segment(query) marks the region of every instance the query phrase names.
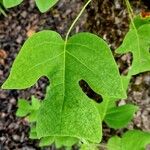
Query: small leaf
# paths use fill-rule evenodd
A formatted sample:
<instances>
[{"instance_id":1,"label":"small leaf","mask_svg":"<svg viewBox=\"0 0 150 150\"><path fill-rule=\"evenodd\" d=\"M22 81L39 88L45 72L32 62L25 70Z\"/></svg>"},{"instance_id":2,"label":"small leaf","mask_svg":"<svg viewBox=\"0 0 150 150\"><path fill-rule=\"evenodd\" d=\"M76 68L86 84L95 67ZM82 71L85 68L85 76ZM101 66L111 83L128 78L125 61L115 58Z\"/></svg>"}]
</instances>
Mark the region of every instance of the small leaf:
<instances>
[{"instance_id":1,"label":"small leaf","mask_svg":"<svg viewBox=\"0 0 150 150\"><path fill-rule=\"evenodd\" d=\"M107 147L108 145L108 150L122 150L121 147L121 138L117 136L113 136L115 137L110 138L108 142L108 144Z\"/></svg>"},{"instance_id":2,"label":"small leaf","mask_svg":"<svg viewBox=\"0 0 150 150\"><path fill-rule=\"evenodd\" d=\"M39 100L33 97L32 96L32 100L30 105L29 102L25 100L19 100L18 103L18 109L16 113L16 115L20 117L24 117L27 116L27 118L29 121L30 122L35 122L37 119L37 114L40 107L40 105L41 105Z\"/></svg>"},{"instance_id":3,"label":"small leaf","mask_svg":"<svg viewBox=\"0 0 150 150\"><path fill-rule=\"evenodd\" d=\"M124 148L124 150L130 149L135 150L144 150L149 143L150 145L150 133L146 132L139 131L133 130L134 131L130 131L124 134L122 140L122 144Z\"/></svg>"},{"instance_id":4,"label":"small leaf","mask_svg":"<svg viewBox=\"0 0 150 150\"><path fill-rule=\"evenodd\" d=\"M36 110L32 110L28 116L27 118L29 122L36 122L37 118L37 115L38 111Z\"/></svg>"},{"instance_id":5,"label":"small leaf","mask_svg":"<svg viewBox=\"0 0 150 150\"><path fill-rule=\"evenodd\" d=\"M108 150L145 150L146 147L149 143L150 145L150 133L140 131L136 130L131 130L133 131L129 131L124 134L122 138L116 137L112 137L108 142Z\"/></svg>"},{"instance_id":6,"label":"small leaf","mask_svg":"<svg viewBox=\"0 0 150 150\"><path fill-rule=\"evenodd\" d=\"M43 13L49 10L52 6L56 4L59 0L35 0L37 6L42 13ZM3 3L6 8L10 8L18 5L22 2L24 1L22 0L3 0Z\"/></svg>"},{"instance_id":7,"label":"small leaf","mask_svg":"<svg viewBox=\"0 0 150 150\"><path fill-rule=\"evenodd\" d=\"M41 12L45 12L49 10L52 6L58 2L58 0L35 0L37 5L37 6Z\"/></svg>"},{"instance_id":8,"label":"small leaf","mask_svg":"<svg viewBox=\"0 0 150 150\"><path fill-rule=\"evenodd\" d=\"M41 147L47 146L51 145L54 141L54 137L45 137L41 139L39 145Z\"/></svg>"},{"instance_id":9,"label":"small leaf","mask_svg":"<svg viewBox=\"0 0 150 150\"><path fill-rule=\"evenodd\" d=\"M30 133L29 138L32 139L38 139L36 130L36 126L35 125L31 125L30 129Z\"/></svg>"},{"instance_id":10,"label":"small leaf","mask_svg":"<svg viewBox=\"0 0 150 150\"><path fill-rule=\"evenodd\" d=\"M39 110L39 109L41 105L40 101L34 97L32 97L32 100L31 105L33 110Z\"/></svg>"},{"instance_id":11,"label":"small leaf","mask_svg":"<svg viewBox=\"0 0 150 150\"><path fill-rule=\"evenodd\" d=\"M27 118L28 118L29 122L36 122L37 118L37 116L39 109L41 105L40 101L34 97L32 97L31 106L31 111Z\"/></svg>"},{"instance_id":12,"label":"small leaf","mask_svg":"<svg viewBox=\"0 0 150 150\"><path fill-rule=\"evenodd\" d=\"M6 8L10 8L18 5L22 2L24 1L22 0L3 0L3 3Z\"/></svg>"},{"instance_id":13,"label":"small leaf","mask_svg":"<svg viewBox=\"0 0 150 150\"><path fill-rule=\"evenodd\" d=\"M149 50L150 46L150 24L146 24L142 25L138 23L136 23L136 26L139 28L131 28L127 34L126 35L124 40L122 44L116 51L118 53L123 53L132 52L133 54L133 60L132 65L129 71L128 75L130 76L135 75L142 72L149 71L150 69L150 54Z\"/></svg>"},{"instance_id":14,"label":"small leaf","mask_svg":"<svg viewBox=\"0 0 150 150\"><path fill-rule=\"evenodd\" d=\"M127 104L122 106L111 108L112 109L108 109L107 113L104 120L108 125L110 127L116 129L125 127L131 120L132 119L135 112L137 111L138 107L130 104Z\"/></svg>"},{"instance_id":15,"label":"small leaf","mask_svg":"<svg viewBox=\"0 0 150 150\"><path fill-rule=\"evenodd\" d=\"M28 101L24 100L25 99L22 99L18 100L18 108L16 114L18 117L24 117L30 113L31 111L31 107Z\"/></svg>"},{"instance_id":16,"label":"small leaf","mask_svg":"<svg viewBox=\"0 0 150 150\"><path fill-rule=\"evenodd\" d=\"M137 15L134 19L134 23L136 28L138 29L140 27L145 24L150 24L150 17L142 18L141 15ZM133 28L133 26L131 23L130 27Z\"/></svg>"}]
</instances>

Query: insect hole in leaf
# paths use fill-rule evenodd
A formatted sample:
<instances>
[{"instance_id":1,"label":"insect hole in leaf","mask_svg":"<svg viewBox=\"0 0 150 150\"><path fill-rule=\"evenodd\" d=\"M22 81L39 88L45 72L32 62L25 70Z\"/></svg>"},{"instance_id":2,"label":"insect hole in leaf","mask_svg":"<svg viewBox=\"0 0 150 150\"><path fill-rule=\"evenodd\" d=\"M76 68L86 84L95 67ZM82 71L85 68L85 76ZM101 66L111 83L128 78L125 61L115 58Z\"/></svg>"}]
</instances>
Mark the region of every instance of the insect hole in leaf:
<instances>
[{"instance_id":1,"label":"insect hole in leaf","mask_svg":"<svg viewBox=\"0 0 150 150\"><path fill-rule=\"evenodd\" d=\"M98 103L101 103L103 100L102 96L99 94L98 94L93 90L91 88L88 83L84 80L80 80L79 83L80 86L83 92L91 99Z\"/></svg>"}]
</instances>

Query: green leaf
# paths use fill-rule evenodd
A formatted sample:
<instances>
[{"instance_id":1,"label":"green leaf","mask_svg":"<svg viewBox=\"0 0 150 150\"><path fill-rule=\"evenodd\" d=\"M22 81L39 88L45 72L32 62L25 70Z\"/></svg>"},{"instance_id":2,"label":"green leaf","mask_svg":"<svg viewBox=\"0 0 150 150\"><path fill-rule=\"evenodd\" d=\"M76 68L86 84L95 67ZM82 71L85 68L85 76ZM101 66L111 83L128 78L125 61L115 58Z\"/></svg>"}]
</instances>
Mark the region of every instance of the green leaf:
<instances>
[{"instance_id":1,"label":"green leaf","mask_svg":"<svg viewBox=\"0 0 150 150\"><path fill-rule=\"evenodd\" d=\"M57 137L56 136L55 141L56 148L61 148L63 146L67 147L71 147L72 146L78 142L78 139L77 138L69 137Z\"/></svg>"},{"instance_id":2,"label":"green leaf","mask_svg":"<svg viewBox=\"0 0 150 150\"><path fill-rule=\"evenodd\" d=\"M150 46L150 24L145 24L139 27L139 23L137 26L140 28L131 28L127 34L126 35L124 40L122 44L116 51L118 53L123 53L132 52L133 56L133 60L132 65L129 71L128 75L130 76L135 75L142 72L149 71L150 69L150 54L149 50Z\"/></svg>"},{"instance_id":3,"label":"green leaf","mask_svg":"<svg viewBox=\"0 0 150 150\"><path fill-rule=\"evenodd\" d=\"M6 89L22 89L34 85L41 76L47 76L51 83L46 98L43 102L38 113L37 122L37 134L39 138L51 136L68 136L93 142L98 143L100 142L102 137L101 120L99 113L95 105L95 102L86 96L81 89L78 82L83 79L90 85L93 90L105 97L121 98L126 97L121 80L118 69L108 45L101 39L95 35L88 33L79 33L70 38L66 44L60 36L60 35L52 31L43 31L33 35L33 36L26 41L14 63L9 77L2 87Z\"/></svg>"},{"instance_id":4,"label":"green leaf","mask_svg":"<svg viewBox=\"0 0 150 150\"><path fill-rule=\"evenodd\" d=\"M32 124L31 123L30 132L29 138L32 139L38 139L36 130L36 126Z\"/></svg>"},{"instance_id":5,"label":"green leaf","mask_svg":"<svg viewBox=\"0 0 150 150\"><path fill-rule=\"evenodd\" d=\"M37 119L37 115L38 111L36 110L32 110L28 116L27 117L28 121L31 122L36 122Z\"/></svg>"},{"instance_id":6,"label":"green leaf","mask_svg":"<svg viewBox=\"0 0 150 150\"><path fill-rule=\"evenodd\" d=\"M93 144L82 144L80 148L80 150L99 150L98 146Z\"/></svg>"},{"instance_id":7,"label":"green leaf","mask_svg":"<svg viewBox=\"0 0 150 150\"><path fill-rule=\"evenodd\" d=\"M115 137L110 138L108 142L108 146L107 144L108 148L108 150L122 150L121 147L122 146L121 143L121 138L117 136L113 136Z\"/></svg>"},{"instance_id":8,"label":"green leaf","mask_svg":"<svg viewBox=\"0 0 150 150\"><path fill-rule=\"evenodd\" d=\"M27 118L28 118L29 122L35 122L37 120L37 116L39 109L41 105L40 101L37 99L33 97L32 98L31 107L31 111Z\"/></svg>"},{"instance_id":9,"label":"green leaf","mask_svg":"<svg viewBox=\"0 0 150 150\"><path fill-rule=\"evenodd\" d=\"M42 13L46 12L47 11L54 5L59 1L57 0L35 0L37 6ZM6 8L10 8L18 5L22 2L24 1L22 0L3 0L3 3Z\"/></svg>"},{"instance_id":10,"label":"green leaf","mask_svg":"<svg viewBox=\"0 0 150 150\"><path fill-rule=\"evenodd\" d=\"M18 5L22 2L24 1L22 0L3 0L3 3L6 8L10 8Z\"/></svg>"},{"instance_id":11,"label":"green leaf","mask_svg":"<svg viewBox=\"0 0 150 150\"><path fill-rule=\"evenodd\" d=\"M41 139L39 145L41 147L47 146L52 144L54 141L54 137L45 137Z\"/></svg>"},{"instance_id":12,"label":"green leaf","mask_svg":"<svg viewBox=\"0 0 150 150\"><path fill-rule=\"evenodd\" d=\"M36 2L37 7L38 7L41 12L46 12L48 10L59 1L57 0L35 0Z\"/></svg>"},{"instance_id":13,"label":"green leaf","mask_svg":"<svg viewBox=\"0 0 150 150\"><path fill-rule=\"evenodd\" d=\"M130 82L131 76L121 76L122 81L123 85L125 91L127 91L128 87Z\"/></svg>"},{"instance_id":14,"label":"green leaf","mask_svg":"<svg viewBox=\"0 0 150 150\"><path fill-rule=\"evenodd\" d=\"M133 131L129 131L125 133L121 139L118 137L112 137L108 142L108 150L145 150L146 147L149 143L150 145L150 133L140 131L136 130L131 130Z\"/></svg>"},{"instance_id":15,"label":"green leaf","mask_svg":"<svg viewBox=\"0 0 150 150\"><path fill-rule=\"evenodd\" d=\"M96 104L96 106L98 109L102 120L104 120L105 117L107 113L107 111L111 109L111 108L115 108L116 107L116 103L117 99L113 98L107 98L109 97L104 98L103 96L103 100L100 104ZM122 81L124 90L125 92L127 90L131 77L132 76L121 76Z\"/></svg>"},{"instance_id":16,"label":"green leaf","mask_svg":"<svg viewBox=\"0 0 150 150\"><path fill-rule=\"evenodd\" d=\"M150 17L142 18L141 15L137 15L134 19L134 23L136 28L138 29L140 27L145 24L150 24ZM129 26L132 28L134 28L132 24Z\"/></svg>"},{"instance_id":17,"label":"green leaf","mask_svg":"<svg viewBox=\"0 0 150 150\"><path fill-rule=\"evenodd\" d=\"M16 114L18 117L24 117L28 115L31 111L31 107L28 101L24 100L25 99L22 99L18 100L18 108Z\"/></svg>"},{"instance_id":18,"label":"green leaf","mask_svg":"<svg viewBox=\"0 0 150 150\"><path fill-rule=\"evenodd\" d=\"M22 100L22 99L18 101L18 109L16 113L16 115L20 117L24 117L27 116L27 117L30 123L31 122L35 122L37 119L37 114L39 110L40 106L41 105L39 100L33 97L32 96L31 106L30 103L28 101L24 100Z\"/></svg>"},{"instance_id":19,"label":"green leaf","mask_svg":"<svg viewBox=\"0 0 150 150\"><path fill-rule=\"evenodd\" d=\"M99 111L99 113L101 117L102 121L103 121L107 113L107 110L111 108L116 106L116 99L110 98L103 98L103 101L99 104L95 103L97 104L95 104Z\"/></svg>"},{"instance_id":20,"label":"green leaf","mask_svg":"<svg viewBox=\"0 0 150 150\"><path fill-rule=\"evenodd\" d=\"M39 110L39 109L41 105L40 100L39 100L34 97L32 97L32 100L31 105L33 110Z\"/></svg>"},{"instance_id":21,"label":"green leaf","mask_svg":"<svg viewBox=\"0 0 150 150\"><path fill-rule=\"evenodd\" d=\"M67 147L71 147L72 146L78 142L78 139L77 138L67 137L45 137L41 139L40 142L40 147L51 145L55 140L55 144L57 148L61 148L63 146Z\"/></svg>"},{"instance_id":22,"label":"green leaf","mask_svg":"<svg viewBox=\"0 0 150 150\"><path fill-rule=\"evenodd\" d=\"M132 119L135 112L137 111L138 107L130 104L127 104L122 106L111 108L112 109L108 109L107 113L104 120L108 125L109 127L117 129L118 128L122 128L126 126L127 126L127 125L131 120Z\"/></svg>"}]
</instances>

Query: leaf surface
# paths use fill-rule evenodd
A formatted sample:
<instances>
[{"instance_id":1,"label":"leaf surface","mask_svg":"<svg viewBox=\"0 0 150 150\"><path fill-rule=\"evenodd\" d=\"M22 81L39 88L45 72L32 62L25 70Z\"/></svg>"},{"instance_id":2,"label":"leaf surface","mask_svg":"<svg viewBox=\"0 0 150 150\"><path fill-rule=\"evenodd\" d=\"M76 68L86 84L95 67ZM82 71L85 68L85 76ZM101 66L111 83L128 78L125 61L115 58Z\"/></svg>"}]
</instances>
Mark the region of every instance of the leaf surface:
<instances>
[{"instance_id":1,"label":"leaf surface","mask_svg":"<svg viewBox=\"0 0 150 150\"><path fill-rule=\"evenodd\" d=\"M24 117L30 113L31 111L31 106L27 100L21 99L18 101L18 109L16 113L17 116L20 117Z\"/></svg>"},{"instance_id":2,"label":"leaf surface","mask_svg":"<svg viewBox=\"0 0 150 150\"><path fill-rule=\"evenodd\" d=\"M116 103L117 99L113 98L103 97L103 101L99 104L96 104L96 105L98 109L102 120L104 120L104 119L107 114L107 111L108 113L110 109L119 109L116 107ZM124 90L125 92L127 90L130 80L131 77L127 76L121 76L122 81Z\"/></svg>"},{"instance_id":3,"label":"leaf surface","mask_svg":"<svg viewBox=\"0 0 150 150\"><path fill-rule=\"evenodd\" d=\"M40 11L41 12L43 13L47 11L59 1L57 0L35 0L36 4ZM6 8L10 8L18 5L22 2L24 1L22 0L3 0L3 3Z\"/></svg>"},{"instance_id":4,"label":"leaf surface","mask_svg":"<svg viewBox=\"0 0 150 150\"><path fill-rule=\"evenodd\" d=\"M108 150L122 150L121 147L122 146L121 143L121 138L117 136L113 136L115 137L110 138L107 145L108 146Z\"/></svg>"},{"instance_id":5,"label":"leaf surface","mask_svg":"<svg viewBox=\"0 0 150 150\"><path fill-rule=\"evenodd\" d=\"M116 51L118 53L123 53L132 52L133 56L133 60L132 65L129 71L128 75L130 76L135 75L142 72L149 71L150 69L150 54L149 50L150 46L150 24L149 24L146 22L140 22L136 20L135 24L136 28L131 27L129 31L126 35L124 40L122 44Z\"/></svg>"},{"instance_id":6,"label":"leaf surface","mask_svg":"<svg viewBox=\"0 0 150 150\"><path fill-rule=\"evenodd\" d=\"M140 131L136 130L131 130L133 131L129 131L124 134L122 138L116 137L116 136L111 138L108 142L108 150L145 150L146 147L149 143L150 145L150 133Z\"/></svg>"},{"instance_id":7,"label":"leaf surface","mask_svg":"<svg viewBox=\"0 0 150 150\"><path fill-rule=\"evenodd\" d=\"M24 1L22 0L3 0L3 3L6 8L10 8L18 5L22 2Z\"/></svg>"},{"instance_id":8,"label":"leaf surface","mask_svg":"<svg viewBox=\"0 0 150 150\"><path fill-rule=\"evenodd\" d=\"M68 136L93 142L98 143L100 142L102 137L101 120L98 110L95 105L95 102L93 101L85 95L79 85L79 81L83 79L90 85L93 90L105 97L109 97L122 98L126 96L117 67L110 50L107 44L101 39L95 35L88 33L79 33L70 38L66 44L65 43L58 33L51 31L42 31L34 35L26 41L14 63L9 77L2 87L6 89L20 89L27 88L35 84L41 76L47 76L51 83L46 98L41 106L37 116L36 129L38 138L53 136Z\"/></svg>"},{"instance_id":9,"label":"leaf surface","mask_svg":"<svg viewBox=\"0 0 150 150\"><path fill-rule=\"evenodd\" d=\"M39 100L33 97L32 96L31 106L30 104L27 100L21 99L18 100L18 108L16 114L18 117L24 117L28 116L27 117L30 123L31 122L35 122L37 119L37 113L40 107L40 105L41 105Z\"/></svg>"},{"instance_id":10,"label":"leaf surface","mask_svg":"<svg viewBox=\"0 0 150 150\"><path fill-rule=\"evenodd\" d=\"M108 109L108 110L105 117L104 121L108 124L109 127L116 129L125 127L130 122L133 117L134 114L137 110L137 106L135 106L131 104L127 104L122 106L116 107L112 107L114 108Z\"/></svg>"},{"instance_id":11,"label":"leaf surface","mask_svg":"<svg viewBox=\"0 0 150 150\"><path fill-rule=\"evenodd\" d=\"M58 2L58 0L35 0L37 6L41 12L45 12L51 8L52 6Z\"/></svg>"}]
</instances>

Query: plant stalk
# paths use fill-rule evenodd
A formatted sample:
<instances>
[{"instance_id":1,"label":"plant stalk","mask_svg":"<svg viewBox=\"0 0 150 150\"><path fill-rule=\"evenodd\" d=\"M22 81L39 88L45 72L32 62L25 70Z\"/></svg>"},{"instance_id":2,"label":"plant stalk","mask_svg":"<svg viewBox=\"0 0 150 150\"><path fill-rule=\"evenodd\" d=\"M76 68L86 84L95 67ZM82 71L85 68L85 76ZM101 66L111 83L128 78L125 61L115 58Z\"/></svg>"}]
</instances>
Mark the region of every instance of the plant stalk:
<instances>
[{"instance_id":1,"label":"plant stalk","mask_svg":"<svg viewBox=\"0 0 150 150\"><path fill-rule=\"evenodd\" d=\"M129 0L125 0L125 1L127 8L130 20L131 20L131 23L134 29L136 29L134 22L134 18L133 20L134 15L133 10L130 4Z\"/></svg>"},{"instance_id":2,"label":"plant stalk","mask_svg":"<svg viewBox=\"0 0 150 150\"><path fill-rule=\"evenodd\" d=\"M83 13L85 9L92 0L88 0L84 6L79 13L71 25L66 35L65 40L65 46L68 40L69 35L74 26L80 17Z\"/></svg>"}]
</instances>

